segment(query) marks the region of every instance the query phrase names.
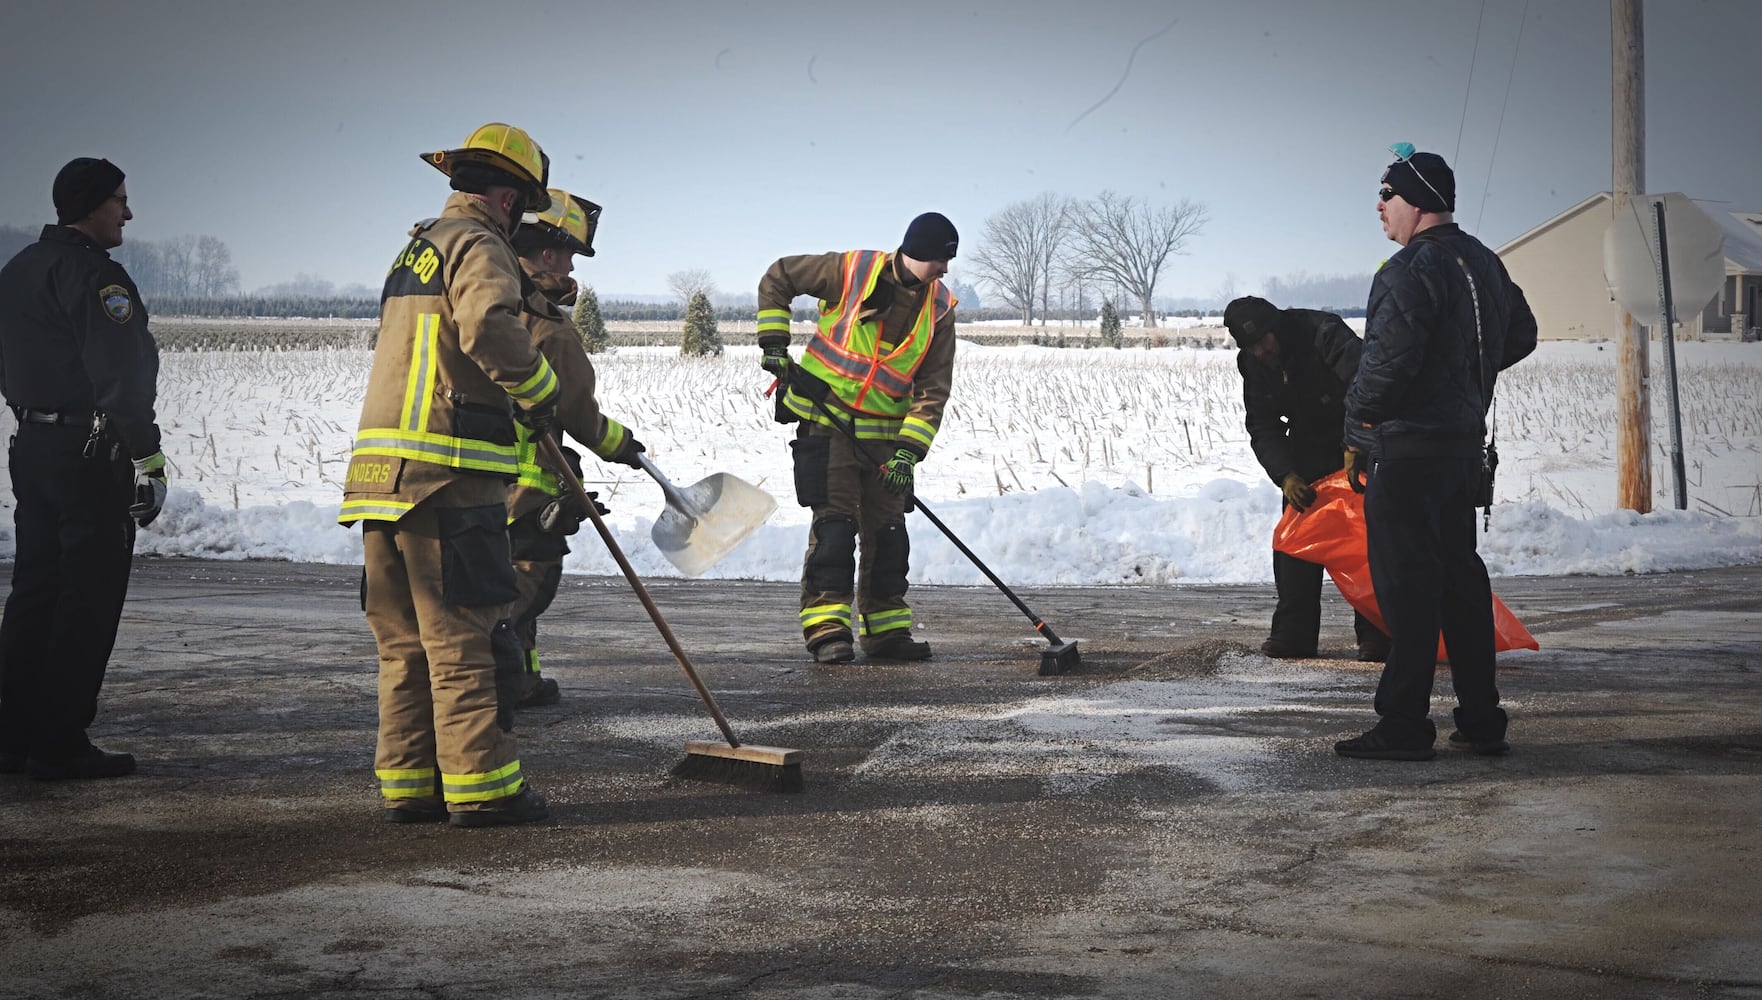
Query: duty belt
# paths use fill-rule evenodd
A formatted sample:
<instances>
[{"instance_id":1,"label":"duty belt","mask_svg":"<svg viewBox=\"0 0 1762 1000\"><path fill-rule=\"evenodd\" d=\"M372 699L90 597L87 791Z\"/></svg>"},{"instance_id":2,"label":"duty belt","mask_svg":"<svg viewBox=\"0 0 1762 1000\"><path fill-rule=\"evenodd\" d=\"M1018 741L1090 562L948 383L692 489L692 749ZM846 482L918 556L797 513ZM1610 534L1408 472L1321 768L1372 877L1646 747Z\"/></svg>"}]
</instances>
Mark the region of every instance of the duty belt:
<instances>
[{"instance_id":1,"label":"duty belt","mask_svg":"<svg viewBox=\"0 0 1762 1000\"><path fill-rule=\"evenodd\" d=\"M92 411L53 411L13 406L12 410L20 423L36 423L58 425L91 426L94 415Z\"/></svg>"}]
</instances>

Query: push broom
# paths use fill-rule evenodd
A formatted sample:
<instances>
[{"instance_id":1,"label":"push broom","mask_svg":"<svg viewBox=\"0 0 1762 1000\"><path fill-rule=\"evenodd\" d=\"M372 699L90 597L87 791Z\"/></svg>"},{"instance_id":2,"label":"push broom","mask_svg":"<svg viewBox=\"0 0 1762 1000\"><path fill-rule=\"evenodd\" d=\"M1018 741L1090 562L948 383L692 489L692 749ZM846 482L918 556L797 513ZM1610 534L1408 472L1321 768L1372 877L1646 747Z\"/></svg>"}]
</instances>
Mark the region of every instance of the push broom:
<instances>
[{"instance_id":1,"label":"push broom","mask_svg":"<svg viewBox=\"0 0 1762 1000\"><path fill-rule=\"evenodd\" d=\"M544 456L584 510L707 709L727 742L688 740L685 745L686 757L670 772L677 777L736 785L762 791L802 792L801 750L741 743L644 586L616 542L579 479L571 472L555 439L549 434L538 435Z\"/></svg>"},{"instance_id":2,"label":"push broom","mask_svg":"<svg viewBox=\"0 0 1762 1000\"><path fill-rule=\"evenodd\" d=\"M1062 641L1051 627L1036 614L914 494L910 502L1029 619L1035 630L1048 641L1049 647L1041 651L1038 675L1055 676L1080 667L1081 661L1076 641ZM822 415L848 438L864 461L878 468L882 465L858 438L845 421L836 416L827 405L826 397L831 388L825 382L792 365L790 370L793 380L791 384L811 400Z\"/></svg>"}]
</instances>

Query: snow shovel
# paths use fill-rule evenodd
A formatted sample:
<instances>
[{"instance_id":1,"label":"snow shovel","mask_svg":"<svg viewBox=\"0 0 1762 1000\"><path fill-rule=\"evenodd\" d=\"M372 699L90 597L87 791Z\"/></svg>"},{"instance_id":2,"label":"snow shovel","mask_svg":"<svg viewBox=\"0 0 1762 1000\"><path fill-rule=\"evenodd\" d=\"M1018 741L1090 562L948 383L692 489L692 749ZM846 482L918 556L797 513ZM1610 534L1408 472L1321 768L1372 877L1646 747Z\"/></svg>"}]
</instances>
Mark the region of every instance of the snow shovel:
<instances>
[{"instance_id":1,"label":"snow shovel","mask_svg":"<svg viewBox=\"0 0 1762 1000\"><path fill-rule=\"evenodd\" d=\"M637 454L642 469L660 485L667 503L651 529L651 539L663 555L687 577L699 576L727 555L770 517L778 505L766 491L727 473L715 473L684 489L675 486L642 452Z\"/></svg>"}]
</instances>

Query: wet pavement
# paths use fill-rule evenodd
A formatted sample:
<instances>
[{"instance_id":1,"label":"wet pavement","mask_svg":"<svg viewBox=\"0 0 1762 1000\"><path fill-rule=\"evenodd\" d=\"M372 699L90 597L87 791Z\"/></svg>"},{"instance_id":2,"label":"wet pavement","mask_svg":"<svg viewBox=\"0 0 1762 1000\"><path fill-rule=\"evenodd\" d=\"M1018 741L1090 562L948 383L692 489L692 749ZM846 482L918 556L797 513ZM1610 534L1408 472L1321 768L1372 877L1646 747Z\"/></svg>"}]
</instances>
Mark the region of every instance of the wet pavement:
<instances>
[{"instance_id":1,"label":"wet pavement","mask_svg":"<svg viewBox=\"0 0 1762 1000\"><path fill-rule=\"evenodd\" d=\"M1025 589L1022 596L1082 653L1080 673L1043 678L1030 624L992 588L914 587L913 603L936 658L926 663L813 666L794 642L795 587L765 583L653 581L653 596L743 740L804 750L804 793L764 794L670 777L686 740L717 738L689 685L624 580L571 577L542 625L545 672L562 683L562 703L520 713L524 769L553 805L549 823L487 831L383 823L373 776L374 646L357 604L357 567L149 560L139 564L93 738L142 759L136 777L53 784L0 775L0 997L1256 997L1762 997L1762 567L1620 578L1512 578L1494 584L1543 648L1501 656L1500 684L1513 718L1511 755L1489 759L1447 749L1423 764L1341 760L1330 745L1369 726L1377 666L1352 661L1350 612L1329 590L1321 659L1276 662L1257 655L1272 605L1271 586ZM1433 716L1448 733L1449 678L1441 672Z\"/></svg>"}]
</instances>

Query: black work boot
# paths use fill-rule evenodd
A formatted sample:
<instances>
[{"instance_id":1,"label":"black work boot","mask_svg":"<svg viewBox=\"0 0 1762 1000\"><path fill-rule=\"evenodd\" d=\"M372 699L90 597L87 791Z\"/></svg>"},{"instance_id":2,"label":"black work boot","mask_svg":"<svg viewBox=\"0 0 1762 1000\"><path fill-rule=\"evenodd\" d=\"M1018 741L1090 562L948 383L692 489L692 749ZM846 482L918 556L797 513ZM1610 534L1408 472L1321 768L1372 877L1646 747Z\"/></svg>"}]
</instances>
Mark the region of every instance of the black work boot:
<instances>
[{"instance_id":1,"label":"black work boot","mask_svg":"<svg viewBox=\"0 0 1762 1000\"><path fill-rule=\"evenodd\" d=\"M28 759L28 752L23 750L0 750L0 774L8 774L25 773Z\"/></svg>"},{"instance_id":2,"label":"black work boot","mask_svg":"<svg viewBox=\"0 0 1762 1000\"><path fill-rule=\"evenodd\" d=\"M855 656L850 634L842 631L833 631L810 639L806 646L816 663L844 663L853 661Z\"/></svg>"},{"instance_id":3,"label":"black work boot","mask_svg":"<svg viewBox=\"0 0 1762 1000\"><path fill-rule=\"evenodd\" d=\"M917 661L931 659L932 652L929 643L913 639L909 629L901 628L882 633L877 637L869 637L864 644L865 655L871 659Z\"/></svg>"},{"instance_id":4,"label":"black work boot","mask_svg":"<svg viewBox=\"0 0 1762 1000\"><path fill-rule=\"evenodd\" d=\"M1459 707L1453 711L1457 728L1447 740L1452 747L1469 750L1476 755L1489 756L1502 755L1510 751L1510 745L1506 739L1507 717L1503 709L1495 708L1493 714L1482 720L1477 720L1480 724L1470 725L1464 716L1463 710Z\"/></svg>"},{"instance_id":5,"label":"black work boot","mask_svg":"<svg viewBox=\"0 0 1762 1000\"><path fill-rule=\"evenodd\" d=\"M1338 755L1349 758L1406 761L1425 761L1435 758L1435 727L1429 736L1418 733L1398 737L1381 723L1371 730L1359 736L1335 743L1334 749Z\"/></svg>"},{"instance_id":6,"label":"black work boot","mask_svg":"<svg viewBox=\"0 0 1762 1000\"><path fill-rule=\"evenodd\" d=\"M45 780L93 779L125 776L136 772L136 761L132 754L106 752L94 746L88 746L86 750L67 758L47 759L33 755L26 764L26 769L32 779Z\"/></svg>"},{"instance_id":7,"label":"black work boot","mask_svg":"<svg viewBox=\"0 0 1762 1000\"><path fill-rule=\"evenodd\" d=\"M534 672L528 674L522 696L516 704L517 708L539 707L557 704L560 700L560 690L557 680L545 678Z\"/></svg>"},{"instance_id":8,"label":"black work boot","mask_svg":"<svg viewBox=\"0 0 1762 1000\"><path fill-rule=\"evenodd\" d=\"M447 821L448 813L444 803L433 799L420 799L418 800L405 800L389 806L383 810L387 821L400 824L409 824Z\"/></svg>"},{"instance_id":9,"label":"black work boot","mask_svg":"<svg viewBox=\"0 0 1762 1000\"><path fill-rule=\"evenodd\" d=\"M450 825L471 828L522 824L547 819L549 815L546 800L528 786L499 806L465 811L454 811L449 814Z\"/></svg>"},{"instance_id":10,"label":"black work boot","mask_svg":"<svg viewBox=\"0 0 1762 1000\"><path fill-rule=\"evenodd\" d=\"M1361 662L1382 663L1387 661L1391 648L1390 640L1385 636L1379 634L1361 641L1358 645L1356 659Z\"/></svg>"},{"instance_id":11,"label":"black work boot","mask_svg":"<svg viewBox=\"0 0 1762 1000\"><path fill-rule=\"evenodd\" d=\"M1305 659L1315 657L1317 650L1315 645L1301 646L1291 643L1277 637L1272 637L1263 642L1260 648L1262 655L1272 658L1281 659Z\"/></svg>"}]
</instances>

